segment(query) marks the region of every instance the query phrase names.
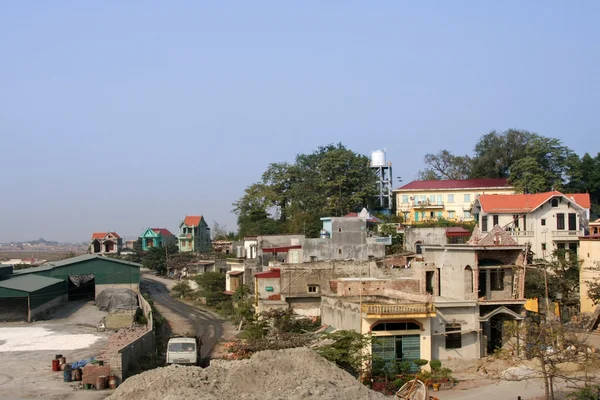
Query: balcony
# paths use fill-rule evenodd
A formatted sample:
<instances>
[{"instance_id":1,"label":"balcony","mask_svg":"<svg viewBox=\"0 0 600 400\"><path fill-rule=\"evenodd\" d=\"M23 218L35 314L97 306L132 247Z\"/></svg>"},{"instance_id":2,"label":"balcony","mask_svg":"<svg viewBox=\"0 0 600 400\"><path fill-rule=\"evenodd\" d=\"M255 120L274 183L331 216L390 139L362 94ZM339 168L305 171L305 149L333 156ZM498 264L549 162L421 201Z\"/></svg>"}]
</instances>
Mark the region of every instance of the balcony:
<instances>
[{"instance_id":1,"label":"balcony","mask_svg":"<svg viewBox=\"0 0 600 400\"><path fill-rule=\"evenodd\" d=\"M434 305L429 303L415 303L393 304L382 304L368 303L362 305L361 309L362 313L367 314L367 318L404 317L423 318L437 315L436 314L436 310Z\"/></svg>"},{"instance_id":2,"label":"balcony","mask_svg":"<svg viewBox=\"0 0 600 400\"><path fill-rule=\"evenodd\" d=\"M443 208L444 206L444 202L442 201L443 202L431 201L427 200L425 201L414 201L411 205L415 208L423 208L427 209L434 208Z\"/></svg>"},{"instance_id":3,"label":"balcony","mask_svg":"<svg viewBox=\"0 0 600 400\"><path fill-rule=\"evenodd\" d=\"M534 231L523 231L520 230L516 231L509 231L510 235L513 236L523 237L534 236Z\"/></svg>"},{"instance_id":4,"label":"balcony","mask_svg":"<svg viewBox=\"0 0 600 400\"><path fill-rule=\"evenodd\" d=\"M583 236L583 231L581 230L559 230L557 231L552 231L552 237L567 237L576 238L580 236Z\"/></svg>"}]
</instances>

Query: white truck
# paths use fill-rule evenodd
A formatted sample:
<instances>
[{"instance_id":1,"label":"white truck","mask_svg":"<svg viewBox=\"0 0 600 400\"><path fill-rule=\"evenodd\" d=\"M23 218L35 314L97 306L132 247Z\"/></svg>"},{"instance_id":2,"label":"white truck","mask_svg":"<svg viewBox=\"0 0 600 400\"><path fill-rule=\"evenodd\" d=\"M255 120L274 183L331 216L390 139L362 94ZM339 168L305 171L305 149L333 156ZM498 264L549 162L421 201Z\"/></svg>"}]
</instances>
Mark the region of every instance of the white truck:
<instances>
[{"instance_id":1,"label":"white truck","mask_svg":"<svg viewBox=\"0 0 600 400\"><path fill-rule=\"evenodd\" d=\"M174 364L183 365L200 365L201 338L185 337L175 337L170 339L167 346L166 363L168 365Z\"/></svg>"}]
</instances>

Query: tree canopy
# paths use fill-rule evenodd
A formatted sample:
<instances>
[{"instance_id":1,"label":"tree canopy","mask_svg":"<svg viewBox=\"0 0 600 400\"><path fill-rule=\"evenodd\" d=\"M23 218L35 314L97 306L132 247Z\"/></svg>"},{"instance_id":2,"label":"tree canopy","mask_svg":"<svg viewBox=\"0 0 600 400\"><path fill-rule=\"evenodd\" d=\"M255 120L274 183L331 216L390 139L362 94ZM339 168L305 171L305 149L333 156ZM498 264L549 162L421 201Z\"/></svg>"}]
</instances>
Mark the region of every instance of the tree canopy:
<instances>
[{"instance_id":1,"label":"tree canopy","mask_svg":"<svg viewBox=\"0 0 600 400\"><path fill-rule=\"evenodd\" d=\"M589 192L593 205L593 211L597 214L600 201L600 152L594 157L587 153L580 157L572 150L563 144L561 140L544 136L523 130L510 129L504 132L492 131L482 136L475 145L472 154L455 155L447 150L442 150L436 154L426 154L424 158L426 168L419 172L419 179L465 179L488 178L507 178L517 191L525 193L535 193L554 190L569 192Z\"/></svg>"},{"instance_id":2,"label":"tree canopy","mask_svg":"<svg viewBox=\"0 0 600 400\"><path fill-rule=\"evenodd\" d=\"M376 191L376 174L367 167L369 160L366 156L354 152L340 143L336 145L331 144L319 148L311 154L298 154L293 164L284 162L270 164L259 182L253 184L246 188L244 194L233 206L237 216L240 236L282 233L304 233L308 236L317 236L320 230L320 216L340 216L367 206L371 203Z\"/></svg>"}]
</instances>

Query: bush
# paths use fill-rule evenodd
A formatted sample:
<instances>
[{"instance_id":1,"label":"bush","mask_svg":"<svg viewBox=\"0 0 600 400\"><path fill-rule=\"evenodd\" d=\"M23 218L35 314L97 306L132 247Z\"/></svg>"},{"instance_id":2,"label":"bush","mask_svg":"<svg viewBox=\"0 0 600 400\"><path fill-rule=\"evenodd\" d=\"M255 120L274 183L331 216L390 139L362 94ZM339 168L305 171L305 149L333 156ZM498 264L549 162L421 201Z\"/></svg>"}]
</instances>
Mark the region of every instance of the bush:
<instances>
[{"instance_id":1,"label":"bush","mask_svg":"<svg viewBox=\"0 0 600 400\"><path fill-rule=\"evenodd\" d=\"M186 280L182 280L182 281L173 286L174 287L170 290L178 297L183 298L189 298L194 292L190 285Z\"/></svg>"},{"instance_id":2,"label":"bush","mask_svg":"<svg viewBox=\"0 0 600 400\"><path fill-rule=\"evenodd\" d=\"M588 385L581 389L568 395L568 399L575 400L596 400L600 398L600 386L596 385Z\"/></svg>"}]
</instances>

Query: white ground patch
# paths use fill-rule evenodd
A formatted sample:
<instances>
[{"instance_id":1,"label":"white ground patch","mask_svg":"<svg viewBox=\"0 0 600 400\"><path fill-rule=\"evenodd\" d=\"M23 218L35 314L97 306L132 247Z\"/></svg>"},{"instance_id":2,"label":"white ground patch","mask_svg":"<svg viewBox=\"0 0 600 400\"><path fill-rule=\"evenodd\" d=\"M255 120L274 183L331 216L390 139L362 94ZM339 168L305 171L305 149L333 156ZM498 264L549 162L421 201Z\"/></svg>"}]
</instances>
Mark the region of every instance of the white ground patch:
<instances>
[{"instance_id":1,"label":"white ground patch","mask_svg":"<svg viewBox=\"0 0 600 400\"><path fill-rule=\"evenodd\" d=\"M64 334L55 332L50 329L41 327L16 327L12 328L0 328L0 352L38 351L51 350L75 350L85 348L98 341L102 337L91 334Z\"/></svg>"}]
</instances>

